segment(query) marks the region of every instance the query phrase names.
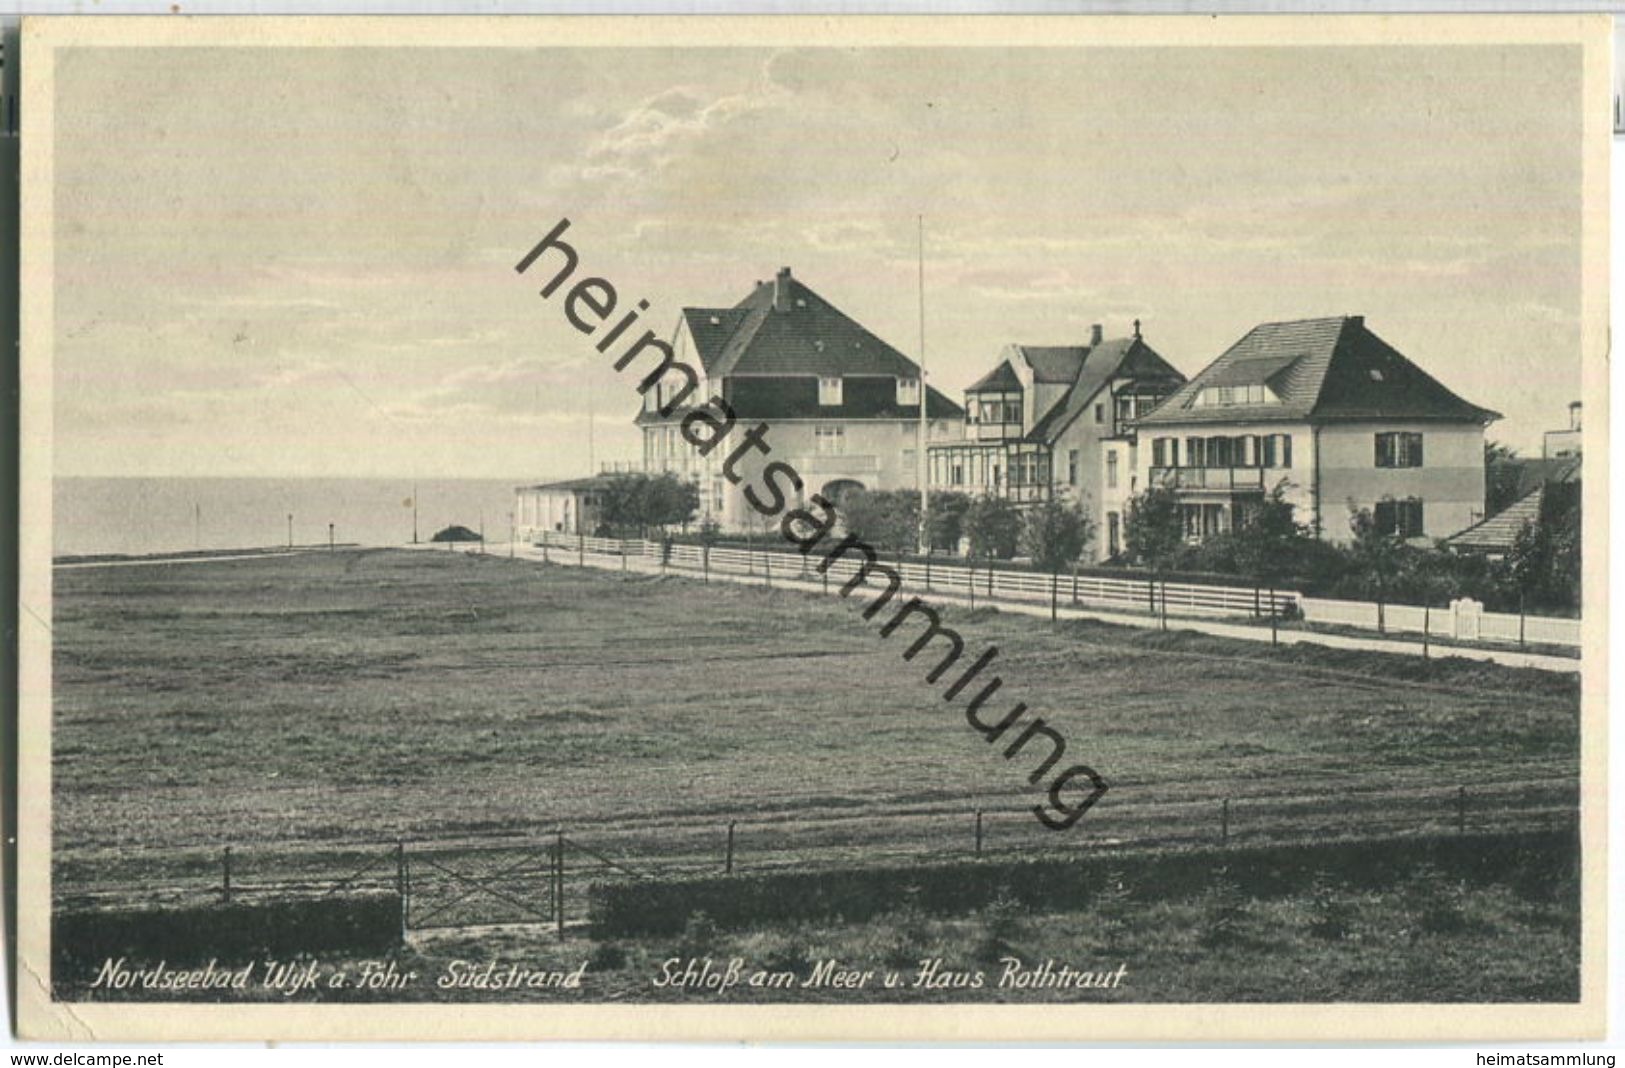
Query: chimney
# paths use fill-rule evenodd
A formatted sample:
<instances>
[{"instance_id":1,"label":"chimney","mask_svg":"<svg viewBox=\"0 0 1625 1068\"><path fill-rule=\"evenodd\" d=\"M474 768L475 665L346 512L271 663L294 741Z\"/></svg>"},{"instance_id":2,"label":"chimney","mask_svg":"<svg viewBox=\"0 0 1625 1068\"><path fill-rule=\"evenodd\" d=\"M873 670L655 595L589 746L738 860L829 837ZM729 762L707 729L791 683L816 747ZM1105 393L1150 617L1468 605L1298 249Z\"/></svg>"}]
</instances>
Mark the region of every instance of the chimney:
<instances>
[{"instance_id":1,"label":"chimney","mask_svg":"<svg viewBox=\"0 0 1625 1068\"><path fill-rule=\"evenodd\" d=\"M1580 431L1582 427L1582 402L1578 401L1574 401L1568 406L1570 427L1570 431Z\"/></svg>"},{"instance_id":2,"label":"chimney","mask_svg":"<svg viewBox=\"0 0 1625 1068\"><path fill-rule=\"evenodd\" d=\"M775 311L782 312L790 310L791 306L790 285L791 277L791 268L786 266L779 269L775 278L773 307Z\"/></svg>"},{"instance_id":3,"label":"chimney","mask_svg":"<svg viewBox=\"0 0 1625 1068\"><path fill-rule=\"evenodd\" d=\"M1101 345L1103 340L1103 328L1102 324L1097 323L1091 325L1091 339L1090 343L1091 347L1097 347Z\"/></svg>"},{"instance_id":4,"label":"chimney","mask_svg":"<svg viewBox=\"0 0 1625 1068\"><path fill-rule=\"evenodd\" d=\"M1138 341L1141 337L1141 320L1137 318L1133 320L1133 338Z\"/></svg>"}]
</instances>

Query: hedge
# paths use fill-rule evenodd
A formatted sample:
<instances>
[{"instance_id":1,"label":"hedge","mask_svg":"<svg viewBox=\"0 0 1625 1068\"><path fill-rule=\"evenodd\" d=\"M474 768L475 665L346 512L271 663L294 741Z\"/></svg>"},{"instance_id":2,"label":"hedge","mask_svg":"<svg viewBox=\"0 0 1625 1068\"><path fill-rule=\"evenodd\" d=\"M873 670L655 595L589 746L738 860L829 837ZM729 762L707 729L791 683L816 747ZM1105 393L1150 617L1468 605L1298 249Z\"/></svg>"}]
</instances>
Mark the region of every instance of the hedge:
<instances>
[{"instance_id":1,"label":"hedge","mask_svg":"<svg viewBox=\"0 0 1625 1068\"><path fill-rule=\"evenodd\" d=\"M973 911L1004 895L1029 906L1062 911L1086 908L1110 872L1120 874L1142 900L1179 899L1205 891L1220 870L1247 895L1269 897L1304 888L1320 873L1364 888L1390 885L1424 863L1475 882L1515 882L1541 889L1577 870L1578 848L1574 830L1321 841L1240 847L1125 850L1062 858L992 859L822 870L783 871L596 884L588 894L594 938L673 934L682 930L691 914L703 912L722 929L737 929L773 922L833 918L860 922L908 903L930 913L951 914Z\"/></svg>"},{"instance_id":2,"label":"hedge","mask_svg":"<svg viewBox=\"0 0 1625 1068\"><path fill-rule=\"evenodd\" d=\"M402 898L394 892L374 891L318 898L133 908L98 908L55 911L52 920L53 981L89 981L107 958L176 965L199 964L210 961L246 963L266 955L287 956L301 954L384 951L401 944L403 931Z\"/></svg>"}]
</instances>

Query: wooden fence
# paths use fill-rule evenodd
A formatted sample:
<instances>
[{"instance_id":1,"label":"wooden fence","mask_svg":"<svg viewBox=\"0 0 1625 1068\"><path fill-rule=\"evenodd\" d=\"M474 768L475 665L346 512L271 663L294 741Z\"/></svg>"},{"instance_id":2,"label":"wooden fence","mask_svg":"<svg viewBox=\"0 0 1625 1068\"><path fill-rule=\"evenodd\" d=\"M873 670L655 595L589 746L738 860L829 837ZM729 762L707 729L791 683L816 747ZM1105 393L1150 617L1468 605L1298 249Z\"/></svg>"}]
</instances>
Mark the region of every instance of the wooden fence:
<instances>
[{"instance_id":1,"label":"wooden fence","mask_svg":"<svg viewBox=\"0 0 1625 1068\"><path fill-rule=\"evenodd\" d=\"M957 599L1060 604L1186 616L1274 618L1297 616L1310 625L1343 626L1384 633L1423 634L1440 639L1579 648L1583 639L1580 619L1485 612L1478 603L1462 600L1435 608L1308 597L1297 591L1260 586L1201 584L1136 577L1044 573L1003 568L977 568L969 564L881 558L878 563L898 572L911 593L945 596ZM850 551L830 565L827 576L817 570L822 557L787 551L697 546L636 539L602 539L547 532L537 544L584 560L587 554L635 559L684 571L752 576L769 585L774 581L838 589L858 573L862 558ZM870 579L877 589L882 579Z\"/></svg>"}]
</instances>

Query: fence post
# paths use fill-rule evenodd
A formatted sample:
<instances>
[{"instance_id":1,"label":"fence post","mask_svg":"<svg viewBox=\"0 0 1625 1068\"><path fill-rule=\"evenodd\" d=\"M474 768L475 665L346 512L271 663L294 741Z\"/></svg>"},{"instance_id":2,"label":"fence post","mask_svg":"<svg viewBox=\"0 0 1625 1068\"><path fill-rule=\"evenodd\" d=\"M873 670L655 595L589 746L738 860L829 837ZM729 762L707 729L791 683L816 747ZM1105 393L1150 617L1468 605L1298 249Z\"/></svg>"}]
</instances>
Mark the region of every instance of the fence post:
<instances>
[{"instance_id":1,"label":"fence post","mask_svg":"<svg viewBox=\"0 0 1625 1068\"><path fill-rule=\"evenodd\" d=\"M584 566L584 532L578 532L578 566Z\"/></svg>"},{"instance_id":2,"label":"fence post","mask_svg":"<svg viewBox=\"0 0 1625 1068\"><path fill-rule=\"evenodd\" d=\"M983 849L984 834L983 811L979 808L975 813L975 854L978 856L982 855Z\"/></svg>"},{"instance_id":3,"label":"fence post","mask_svg":"<svg viewBox=\"0 0 1625 1068\"><path fill-rule=\"evenodd\" d=\"M1078 574L1075 566L1072 577L1071 603L1075 606L1079 603L1078 592Z\"/></svg>"},{"instance_id":4,"label":"fence post","mask_svg":"<svg viewBox=\"0 0 1625 1068\"><path fill-rule=\"evenodd\" d=\"M1054 623L1058 618L1058 572L1052 574L1051 618Z\"/></svg>"},{"instance_id":5,"label":"fence post","mask_svg":"<svg viewBox=\"0 0 1625 1068\"><path fill-rule=\"evenodd\" d=\"M829 594L829 576L828 561L827 558L821 572L822 577L823 593Z\"/></svg>"},{"instance_id":6,"label":"fence post","mask_svg":"<svg viewBox=\"0 0 1625 1068\"><path fill-rule=\"evenodd\" d=\"M1269 589L1269 598L1271 637L1272 646L1278 645L1278 621L1279 611L1274 586Z\"/></svg>"},{"instance_id":7,"label":"fence post","mask_svg":"<svg viewBox=\"0 0 1625 1068\"><path fill-rule=\"evenodd\" d=\"M1424 622L1422 648L1422 654L1425 659L1429 658L1430 654L1429 640L1430 638L1430 605L1424 603Z\"/></svg>"},{"instance_id":8,"label":"fence post","mask_svg":"<svg viewBox=\"0 0 1625 1068\"><path fill-rule=\"evenodd\" d=\"M1525 648L1525 593L1520 590L1519 605L1519 631L1518 644L1521 651Z\"/></svg>"},{"instance_id":9,"label":"fence post","mask_svg":"<svg viewBox=\"0 0 1625 1068\"><path fill-rule=\"evenodd\" d=\"M727 826L727 836L725 870L725 874L732 874L734 869L735 843L735 821L730 821Z\"/></svg>"},{"instance_id":10,"label":"fence post","mask_svg":"<svg viewBox=\"0 0 1625 1068\"><path fill-rule=\"evenodd\" d=\"M771 573L770 554L764 551L764 566L765 586L771 589Z\"/></svg>"},{"instance_id":11,"label":"fence post","mask_svg":"<svg viewBox=\"0 0 1625 1068\"><path fill-rule=\"evenodd\" d=\"M1253 593L1253 615L1256 620L1261 615L1260 590L1259 585L1255 582Z\"/></svg>"},{"instance_id":12,"label":"fence post","mask_svg":"<svg viewBox=\"0 0 1625 1068\"><path fill-rule=\"evenodd\" d=\"M628 569L628 556L624 541L621 543L621 551L620 555L622 560L622 570L624 574Z\"/></svg>"},{"instance_id":13,"label":"fence post","mask_svg":"<svg viewBox=\"0 0 1625 1068\"><path fill-rule=\"evenodd\" d=\"M1160 610L1159 614L1160 620L1160 630L1167 631L1167 583L1165 577L1161 582Z\"/></svg>"},{"instance_id":14,"label":"fence post","mask_svg":"<svg viewBox=\"0 0 1625 1068\"><path fill-rule=\"evenodd\" d=\"M1229 836L1230 816L1230 800L1227 798L1222 801L1221 814L1221 844L1227 844Z\"/></svg>"},{"instance_id":15,"label":"fence post","mask_svg":"<svg viewBox=\"0 0 1625 1068\"><path fill-rule=\"evenodd\" d=\"M558 938L561 943L564 939L565 910L564 905L565 870L565 839L562 831L556 833L555 895L554 899Z\"/></svg>"},{"instance_id":16,"label":"fence post","mask_svg":"<svg viewBox=\"0 0 1625 1068\"><path fill-rule=\"evenodd\" d=\"M969 598L969 608L974 610L975 606L975 596L974 567L973 563L968 562L967 571L967 586Z\"/></svg>"},{"instance_id":17,"label":"fence post","mask_svg":"<svg viewBox=\"0 0 1625 1068\"><path fill-rule=\"evenodd\" d=\"M702 545L702 567L704 578L704 582L708 584L709 580L709 563L710 545Z\"/></svg>"},{"instance_id":18,"label":"fence post","mask_svg":"<svg viewBox=\"0 0 1625 1068\"><path fill-rule=\"evenodd\" d=\"M224 846L223 857L223 871L222 894L223 902L227 904L231 903L233 891L232 886L232 846Z\"/></svg>"},{"instance_id":19,"label":"fence post","mask_svg":"<svg viewBox=\"0 0 1625 1068\"><path fill-rule=\"evenodd\" d=\"M1465 833L1466 827L1466 785L1460 785L1457 792L1457 825L1458 833Z\"/></svg>"},{"instance_id":20,"label":"fence post","mask_svg":"<svg viewBox=\"0 0 1625 1068\"><path fill-rule=\"evenodd\" d=\"M927 592L931 592L932 587L931 562L931 557L929 551L925 558L924 566L925 568L925 587Z\"/></svg>"}]
</instances>

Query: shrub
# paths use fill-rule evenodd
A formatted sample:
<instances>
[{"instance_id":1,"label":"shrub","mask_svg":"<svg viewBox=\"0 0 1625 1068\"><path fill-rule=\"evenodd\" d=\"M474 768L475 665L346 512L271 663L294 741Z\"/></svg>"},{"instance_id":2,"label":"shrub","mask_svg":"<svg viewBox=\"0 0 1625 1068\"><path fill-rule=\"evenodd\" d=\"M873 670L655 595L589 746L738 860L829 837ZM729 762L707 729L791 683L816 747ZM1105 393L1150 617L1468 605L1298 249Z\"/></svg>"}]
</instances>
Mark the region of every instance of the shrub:
<instances>
[{"instance_id":1,"label":"shrub","mask_svg":"<svg viewBox=\"0 0 1625 1068\"><path fill-rule=\"evenodd\" d=\"M685 924L677 946L677 953L682 956L691 957L703 957L711 954L718 944L720 932L716 923L705 910L697 910L689 915Z\"/></svg>"},{"instance_id":2,"label":"shrub","mask_svg":"<svg viewBox=\"0 0 1625 1068\"><path fill-rule=\"evenodd\" d=\"M1012 942L1020 933L1022 920L1027 910L1012 893L1008 886L999 888L996 896L981 910L981 928L974 952L978 960L991 961L1011 954L1013 949Z\"/></svg>"},{"instance_id":3,"label":"shrub","mask_svg":"<svg viewBox=\"0 0 1625 1068\"><path fill-rule=\"evenodd\" d=\"M1238 885L1230 876L1227 868L1221 867L1216 871L1211 885L1200 898L1200 927L1199 942L1203 947L1214 948L1234 945L1243 941L1242 928L1247 916L1247 901Z\"/></svg>"},{"instance_id":4,"label":"shrub","mask_svg":"<svg viewBox=\"0 0 1625 1068\"><path fill-rule=\"evenodd\" d=\"M602 942L597 945L589 959L590 967L595 970L608 971L618 970L625 967L628 961L628 956L624 948L616 942Z\"/></svg>"},{"instance_id":5,"label":"shrub","mask_svg":"<svg viewBox=\"0 0 1625 1068\"><path fill-rule=\"evenodd\" d=\"M918 886L918 908L925 914L970 914L1006 893L1027 907L1087 909L1089 896L1079 893L1079 885L1093 885L1105 863L1123 872L1136 888L1135 900L1178 900L1199 895L1211 887L1216 864L1228 864L1228 877L1252 897L1300 891L1319 870L1356 887L1388 886L1424 862L1477 882L1506 881L1524 867L1558 870L1573 864L1578 848L1572 829L1557 831L1497 832L1269 844L1227 848L1152 848L1115 850L1108 860L1080 856L900 864L597 883L588 890L593 928L596 938L678 934L701 909L714 927L731 930L789 920L824 919L839 915L860 923L895 908L902 887Z\"/></svg>"},{"instance_id":6,"label":"shrub","mask_svg":"<svg viewBox=\"0 0 1625 1068\"><path fill-rule=\"evenodd\" d=\"M1465 910L1467 888L1462 880L1452 878L1432 864L1424 864L1417 867L1400 886L1400 899L1408 920L1408 927L1412 941L1424 934L1452 934L1465 930L1469 925Z\"/></svg>"},{"instance_id":7,"label":"shrub","mask_svg":"<svg viewBox=\"0 0 1625 1068\"><path fill-rule=\"evenodd\" d=\"M1311 918L1308 931L1315 937L1330 941L1339 941L1348 937L1352 931L1356 910L1341 887L1323 873L1318 873L1310 888L1310 902Z\"/></svg>"},{"instance_id":8,"label":"shrub","mask_svg":"<svg viewBox=\"0 0 1625 1068\"><path fill-rule=\"evenodd\" d=\"M1120 868L1112 868L1106 872L1103 884L1093 896L1089 904L1095 927L1105 947L1114 951L1122 948L1129 932L1132 897L1125 875Z\"/></svg>"}]
</instances>

